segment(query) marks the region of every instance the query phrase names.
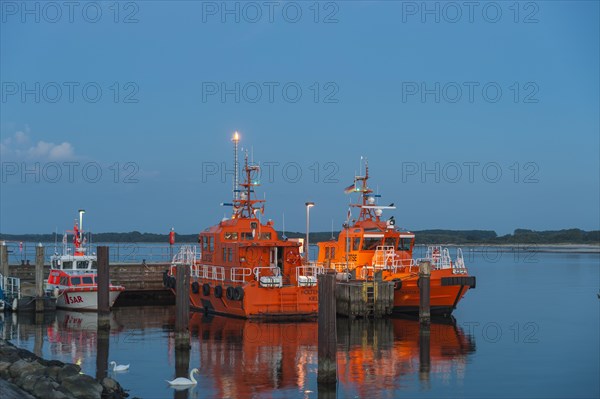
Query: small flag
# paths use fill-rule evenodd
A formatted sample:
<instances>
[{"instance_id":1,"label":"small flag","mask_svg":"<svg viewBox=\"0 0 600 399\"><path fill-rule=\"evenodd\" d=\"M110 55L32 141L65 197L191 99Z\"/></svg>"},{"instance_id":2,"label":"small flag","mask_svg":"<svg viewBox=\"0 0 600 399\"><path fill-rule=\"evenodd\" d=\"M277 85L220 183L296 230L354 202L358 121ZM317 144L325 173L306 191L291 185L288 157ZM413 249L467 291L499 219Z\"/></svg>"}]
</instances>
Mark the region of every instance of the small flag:
<instances>
[{"instance_id":1,"label":"small flag","mask_svg":"<svg viewBox=\"0 0 600 399\"><path fill-rule=\"evenodd\" d=\"M349 222L351 218L352 214L351 213L351 209L349 206L347 216L347 222Z\"/></svg>"},{"instance_id":2,"label":"small flag","mask_svg":"<svg viewBox=\"0 0 600 399\"><path fill-rule=\"evenodd\" d=\"M345 194L348 194L354 191L355 191L356 187L354 182L353 184L345 188L344 191Z\"/></svg>"}]
</instances>

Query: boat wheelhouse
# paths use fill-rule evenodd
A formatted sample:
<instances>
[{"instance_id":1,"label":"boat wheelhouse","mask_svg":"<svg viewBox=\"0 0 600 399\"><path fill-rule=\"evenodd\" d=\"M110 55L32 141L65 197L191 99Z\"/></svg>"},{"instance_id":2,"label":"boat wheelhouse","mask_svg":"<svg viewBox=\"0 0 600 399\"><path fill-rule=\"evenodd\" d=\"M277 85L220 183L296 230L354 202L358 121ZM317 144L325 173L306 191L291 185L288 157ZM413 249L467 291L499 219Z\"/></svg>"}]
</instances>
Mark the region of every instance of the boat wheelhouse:
<instances>
[{"instance_id":1,"label":"boat wheelhouse","mask_svg":"<svg viewBox=\"0 0 600 399\"><path fill-rule=\"evenodd\" d=\"M396 209L394 205L382 206L376 204L378 196L367 185L369 175L367 163L364 176L356 176L354 184L346 189L347 193L355 192L360 193L361 202L349 205L359 209L358 219L351 221L351 208L348 213L348 219L339 235L338 239L319 243L318 265L335 269L340 277L361 280L372 280L379 273L384 281L395 281L394 302L394 312L410 313L419 311L418 265L422 261L429 261L431 265L430 290L431 313L450 315L468 290L475 287L475 277L469 276L462 254L462 250L458 247L456 260L452 261L448 249L437 246L429 247L424 258L414 259L413 254L415 239L415 234L398 228L393 216L386 220L382 219L383 211Z\"/></svg>"},{"instance_id":2,"label":"boat wheelhouse","mask_svg":"<svg viewBox=\"0 0 600 399\"><path fill-rule=\"evenodd\" d=\"M46 285L46 290L57 298L57 307L68 309L83 310L90 310L94 311L98 309L97 294L97 256L93 253L89 253L89 247L82 228L84 210L79 210L79 223L75 223L73 231L69 231L64 234L62 244L62 254L56 252L50 257L51 265L49 276ZM111 307L125 287L109 284L109 306ZM68 244L68 232L73 234L73 249Z\"/></svg>"},{"instance_id":3,"label":"boat wheelhouse","mask_svg":"<svg viewBox=\"0 0 600 399\"><path fill-rule=\"evenodd\" d=\"M265 200L255 199L255 190L259 184L251 179L259 170L258 165L249 165L247 153L244 166L245 180L234 189L233 201L224 205L233 207L231 218L225 218L216 225L209 227L199 234L200 256L188 248L181 251L191 251L192 255L178 254L164 281L173 291L177 264L190 264L190 304L192 309L218 314L254 319L271 319L284 320L313 318L317 316L318 306L317 275L323 268L303 264L299 242L280 238L271 220L262 223L261 218L264 214ZM185 261L186 257L194 260Z\"/></svg>"}]
</instances>

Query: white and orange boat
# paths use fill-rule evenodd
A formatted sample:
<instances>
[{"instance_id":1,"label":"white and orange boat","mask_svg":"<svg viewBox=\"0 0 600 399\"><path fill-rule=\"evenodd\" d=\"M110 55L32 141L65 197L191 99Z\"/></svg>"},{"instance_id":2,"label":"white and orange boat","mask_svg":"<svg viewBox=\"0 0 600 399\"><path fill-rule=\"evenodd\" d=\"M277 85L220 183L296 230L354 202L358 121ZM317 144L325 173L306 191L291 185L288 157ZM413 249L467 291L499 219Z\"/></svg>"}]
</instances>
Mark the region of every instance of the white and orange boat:
<instances>
[{"instance_id":1,"label":"white and orange boat","mask_svg":"<svg viewBox=\"0 0 600 399\"><path fill-rule=\"evenodd\" d=\"M51 262L49 277L46 284L46 290L57 298L57 307L74 310L89 310L94 311L98 310L97 293L97 259L95 254L88 251L87 240L84 236L82 228L84 210L79 210L79 224L75 223L73 230L65 233L63 237L62 255L57 252L50 258ZM109 306L113 306L120 293L126 289L122 286L117 286L109 284ZM73 233L73 249L67 244L68 233Z\"/></svg>"},{"instance_id":2,"label":"white and orange boat","mask_svg":"<svg viewBox=\"0 0 600 399\"><path fill-rule=\"evenodd\" d=\"M196 251L185 248L174 258L173 264L165 277L165 284L175 293L176 264L189 264L191 268L190 275L190 304L192 309L213 313L252 319L273 319L284 320L313 318L317 316L318 307L317 275L323 268L303 264L298 241L280 239L271 220L263 223L260 218L264 213L265 200L253 199L258 182L252 182L252 176L260 171L257 165L249 166L246 153L244 170L245 182L237 184L237 172L234 180L233 201L224 205L233 207L232 218L225 218L218 224L208 228L199 234L200 256L196 256ZM238 137L236 133L233 140L237 150ZM234 169L237 171L237 155Z\"/></svg>"},{"instance_id":3,"label":"white and orange boat","mask_svg":"<svg viewBox=\"0 0 600 399\"><path fill-rule=\"evenodd\" d=\"M413 259L415 233L398 229L393 216L386 220L382 220L383 210L396 209L392 202L388 207L375 204L379 195L374 194L367 184L369 177L367 163L364 176L355 176L354 184L346 188L346 193L358 192L362 200L349 206L359 209L358 219L351 221L351 209L348 210L348 219L337 240L333 240L319 243L318 265L334 268L344 277L362 280L372 280L377 272L381 272L382 280L395 282L394 301L393 311L397 313L410 313L419 311L419 293L418 282L419 262L427 260L431 263L430 292L431 314L450 315L468 290L475 287L475 277L469 275L463 259L461 248L457 248L457 256L455 260L451 259L448 249L437 246L430 246L424 259Z\"/></svg>"}]
</instances>

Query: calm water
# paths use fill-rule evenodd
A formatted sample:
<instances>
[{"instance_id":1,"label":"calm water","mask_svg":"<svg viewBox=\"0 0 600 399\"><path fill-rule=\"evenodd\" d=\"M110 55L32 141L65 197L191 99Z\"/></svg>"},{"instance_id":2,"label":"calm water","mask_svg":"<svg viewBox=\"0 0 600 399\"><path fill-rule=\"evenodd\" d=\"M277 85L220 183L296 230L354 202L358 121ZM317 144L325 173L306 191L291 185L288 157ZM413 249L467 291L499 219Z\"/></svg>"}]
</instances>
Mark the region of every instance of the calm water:
<instances>
[{"instance_id":1,"label":"calm water","mask_svg":"<svg viewBox=\"0 0 600 399\"><path fill-rule=\"evenodd\" d=\"M600 284L600 259L598 254L502 253L488 252L465 253L470 271L477 276L477 288L468 293L455 313L456 323L433 324L430 332L428 357L426 336L420 336L418 323L412 320L390 319L373 322L338 319L338 392L330 397L348 398L437 397L599 398L600 394L600 301L597 296ZM173 347L173 308L122 308L113 310L111 332L106 340L96 334L95 315L61 311L49 319L36 323L33 316L5 317L0 325L4 337L45 357L81 364L84 372L93 376L106 360L132 364L130 372L113 375L133 397L149 398L274 397L317 398L317 327L315 323L266 324L219 317L205 318L196 313L191 321L192 347L189 353L176 352ZM190 391L175 392L164 381L184 372L188 365L200 369L198 386Z\"/></svg>"}]
</instances>

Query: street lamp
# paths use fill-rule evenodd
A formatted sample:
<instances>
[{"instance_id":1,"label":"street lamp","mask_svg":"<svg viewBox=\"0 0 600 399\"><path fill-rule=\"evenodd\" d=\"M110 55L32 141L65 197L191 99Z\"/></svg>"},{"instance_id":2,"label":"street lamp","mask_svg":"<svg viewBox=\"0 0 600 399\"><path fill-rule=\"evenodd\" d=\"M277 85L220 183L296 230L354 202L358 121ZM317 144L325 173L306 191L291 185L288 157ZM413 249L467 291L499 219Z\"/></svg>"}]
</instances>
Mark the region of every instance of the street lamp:
<instances>
[{"instance_id":1,"label":"street lamp","mask_svg":"<svg viewBox=\"0 0 600 399\"><path fill-rule=\"evenodd\" d=\"M305 251L305 256L306 262L308 265L309 261L309 218L310 208L314 206L316 204L313 202L307 202L305 203L306 207L306 230Z\"/></svg>"}]
</instances>

